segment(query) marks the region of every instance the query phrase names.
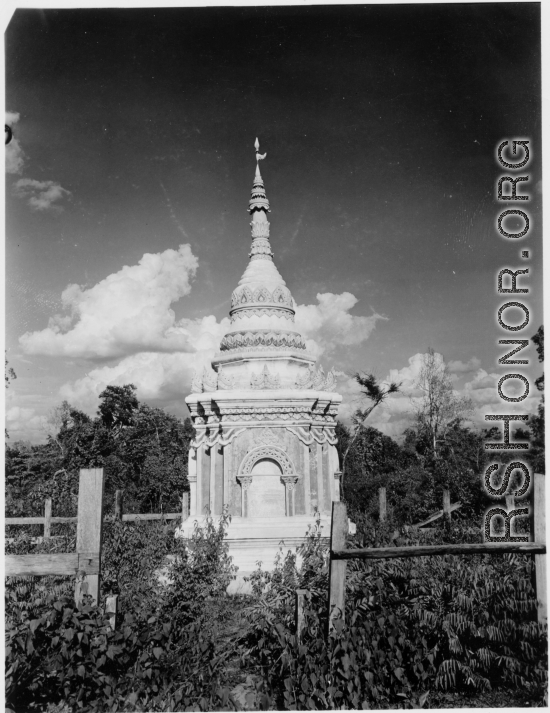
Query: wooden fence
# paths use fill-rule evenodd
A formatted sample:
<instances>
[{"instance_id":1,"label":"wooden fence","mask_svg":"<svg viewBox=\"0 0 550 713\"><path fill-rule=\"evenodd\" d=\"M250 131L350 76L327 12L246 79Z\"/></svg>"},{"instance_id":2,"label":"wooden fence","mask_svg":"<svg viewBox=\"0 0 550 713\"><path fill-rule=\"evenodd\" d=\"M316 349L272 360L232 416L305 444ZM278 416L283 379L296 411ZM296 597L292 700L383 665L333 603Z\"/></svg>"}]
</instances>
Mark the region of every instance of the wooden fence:
<instances>
[{"instance_id":1,"label":"wooden fence","mask_svg":"<svg viewBox=\"0 0 550 713\"><path fill-rule=\"evenodd\" d=\"M51 523L77 523L76 553L11 555L5 556L5 576L39 576L64 575L75 576L75 601L79 607L85 594L91 595L95 601L99 603L100 585L103 513L104 474L103 469L84 469L80 471L77 517L52 517L52 499L45 500L44 517L27 517L5 518L5 525L21 525L44 524L44 539L51 538ZM186 519L189 513L188 493L183 493L181 513L147 513L143 514L123 513L123 490L116 490L114 515L109 518L121 521L133 521L166 520L179 518ZM118 602L118 595L112 595L106 599L106 612L111 615L111 626L115 628Z\"/></svg>"},{"instance_id":2,"label":"wooden fence","mask_svg":"<svg viewBox=\"0 0 550 713\"><path fill-rule=\"evenodd\" d=\"M39 576L56 575L72 575L76 577L75 588L75 600L79 605L85 593L90 595L99 602L102 537L104 476L103 469L80 470L77 518L51 518L51 500L43 518L7 518L5 524L30 524L43 523L49 534L51 522L77 521L76 553L25 555L6 555L5 560L5 576L14 576L35 575Z\"/></svg>"},{"instance_id":3,"label":"wooden fence","mask_svg":"<svg viewBox=\"0 0 550 713\"><path fill-rule=\"evenodd\" d=\"M109 515L105 516L105 520L115 519L121 521L128 522L177 519L181 517L184 521L189 515L189 492L184 492L182 499L182 508L181 512L173 513L123 513L123 490L117 490L115 494L114 515ZM52 524L63 523L77 523L79 516L65 517L52 517L52 500L49 498L44 501L44 516L18 517L4 518L5 525L17 525L21 526L28 525L39 524L44 526L43 538L48 539L52 537L51 532L51 528Z\"/></svg>"},{"instance_id":4,"label":"wooden fence","mask_svg":"<svg viewBox=\"0 0 550 713\"><path fill-rule=\"evenodd\" d=\"M348 519L346 505L342 502L333 502L330 544L329 596L329 628L337 616L345 617L345 590L347 559L385 559L422 556L492 554L516 552L533 554L535 566L535 587L536 597L539 603L537 614L538 621L546 624L547 614L546 574L545 513L545 476L535 473L532 494L531 521L531 542L486 542L478 544L452 544L417 546L346 549L346 538L348 531ZM304 590L298 590L296 594L296 623L302 625L304 615L298 613L303 609ZM444 513L450 518L450 500L447 495L444 499ZM379 500L385 503L385 496Z\"/></svg>"}]
</instances>

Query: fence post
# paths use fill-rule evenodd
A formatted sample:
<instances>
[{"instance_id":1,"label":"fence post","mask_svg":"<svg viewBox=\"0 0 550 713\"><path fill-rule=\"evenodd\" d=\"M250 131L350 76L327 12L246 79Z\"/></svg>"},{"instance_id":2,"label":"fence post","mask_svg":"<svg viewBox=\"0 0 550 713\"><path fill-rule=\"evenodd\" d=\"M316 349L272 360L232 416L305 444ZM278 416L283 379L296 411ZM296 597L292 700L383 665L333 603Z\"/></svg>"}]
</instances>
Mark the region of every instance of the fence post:
<instances>
[{"instance_id":1,"label":"fence post","mask_svg":"<svg viewBox=\"0 0 550 713\"><path fill-rule=\"evenodd\" d=\"M451 519L451 505L450 492L447 488L443 492L443 510L444 524L445 528L450 529Z\"/></svg>"},{"instance_id":2,"label":"fence post","mask_svg":"<svg viewBox=\"0 0 550 713\"><path fill-rule=\"evenodd\" d=\"M52 502L51 498L45 499L44 520L44 534L43 532L44 539L51 538L51 526L52 506Z\"/></svg>"},{"instance_id":3,"label":"fence post","mask_svg":"<svg viewBox=\"0 0 550 713\"><path fill-rule=\"evenodd\" d=\"M333 551L344 549L346 544L346 537L348 529L347 509L345 503L341 502L333 502L332 507L332 513L330 547L329 595L329 632L333 627L333 620L341 613L342 621L345 621L345 596L346 560L334 560L332 556Z\"/></svg>"},{"instance_id":4,"label":"fence post","mask_svg":"<svg viewBox=\"0 0 550 713\"><path fill-rule=\"evenodd\" d=\"M78 554L91 553L99 553L99 565L101 569L101 556L103 513L104 469L82 469L80 472L78 501L76 550ZM87 576L78 571L75 588L75 601L79 607L85 594L91 595L97 604L99 604L100 584L100 574Z\"/></svg>"},{"instance_id":5,"label":"fence post","mask_svg":"<svg viewBox=\"0 0 550 713\"><path fill-rule=\"evenodd\" d=\"M532 540L541 543L546 543L545 528L545 476L539 473L535 473L533 487L533 501L531 526ZM546 555L534 555L534 564L535 568L534 579L536 598L540 603L537 609L537 619L539 623L544 624L547 622L547 592L546 569Z\"/></svg>"},{"instance_id":6,"label":"fence post","mask_svg":"<svg viewBox=\"0 0 550 713\"><path fill-rule=\"evenodd\" d=\"M123 511L123 501L124 491L119 489L115 490L115 506L114 517L115 521L122 521Z\"/></svg>"},{"instance_id":7,"label":"fence post","mask_svg":"<svg viewBox=\"0 0 550 713\"><path fill-rule=\"evenodd\" d=\"M117 594L106 597L105 613L110 616L110 625L112 630L116 629L117 622L118 608L118 594Z\"/></svg>"},{"instance_id":8,"label":"fence post","mask_svg":"<svg viewBox=\"0 0 550 713\"><path fill-rule=\"evenodd\" d=\"M379 487L379 521L383 523L386 519L387 515L386 489L385 487Z\"/></svg>"},{"instance_id":9,"label":"fence post","mask_svg":"<svg viewBox=\"0 0 550 713\"><path fill-rule=\"evenodd\" d=\"M305 627L305 617L304 613L305 599L305 595L307 594L307 590L303 589L297 589L295 593L295 618L296 630L297 644L300 644L302 633Z\"/></svg>"}]
</instances>

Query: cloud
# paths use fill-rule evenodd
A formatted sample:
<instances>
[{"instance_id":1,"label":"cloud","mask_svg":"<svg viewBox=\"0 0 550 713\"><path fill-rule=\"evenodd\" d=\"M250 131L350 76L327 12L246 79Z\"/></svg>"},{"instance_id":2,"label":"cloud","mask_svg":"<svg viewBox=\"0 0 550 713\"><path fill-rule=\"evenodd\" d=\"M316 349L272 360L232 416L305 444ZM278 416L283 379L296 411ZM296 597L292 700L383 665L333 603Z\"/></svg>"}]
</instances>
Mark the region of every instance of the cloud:
<instances>
[{"instance_id":1,"label":"cloud","mask_svg":"<svg viewBox=\"0 0 550 713\"><path fill-rule=\"evenodd\" d=\"M414 424L415 414L415 404L420 393L416 387L425 355L418 353L409 358L407 365L399 369L391 369L381 384L386 384L392 381L401 383L400 392L391 396L381 405L375 409L365 424L376 428L387 435L399 440L405 430ZM529 396L521 402L504 402L499 396L497 390L498 379L503 375L488 372L479 367L469 379L459 385L457 379L453 380L453 391L457 397L465 397L471 400L473 408L466 416L464 424L480 430L492 425L485 420L485 414L532 414L536 412L541 395L532 387ZM338 381L338 391L345 397L339 411L339 419L348 424L352 415L359 405L365 406L360 395L360 387L351 378ZM454 374L461 373L462 380L479 362L479 358L473 357L465 363L457 361L448 363ZM503 388L507 396L517 397L525 393L522 382L510 380ZM434 356L439 363L444 364L443 356L437 352Z\"/></svg>"},{"instance_id":2,"label":"cloud","mask_svg":"<svg viewBox=\"0 0 550 713\"><path fill-rule=\"evenodd\" d=\"M75 284L69 285L62 294L61 299L67 314L54 316L45 330L25 333L19 340L24 352L30 354L98 359L121 357L142 352L195 351L193 341L200 329L193 320L180 320L177 324L171 304L190 292L192 279L196 273L198 262L189 245L180 245L178 250L171 249L155 254L146 253L137 265L127 266L88 289Z\"/></svg>"},{"instance_id":3,"label":"cloud","mask_svg":"<svg viewBox=\"0 0 550 713\"><path fill-rule=\"evenodd\" d=\"M149 402L156 402L160 405L176 405L176 411L184 412L184 399L190 392L190 385L195 369L202 370L203 365L209 365L216 348L194 353L140 353L125 358L113 367L107 366L94 369L82 378L61 387L60 396L79 408L89 413L95 412L98 404L99 395L107 385L121 385L132 383L137 387L138 397Z\"/></svg>"},{"instance_id":4,"label":"cloud","mask_svg":"<svg viewBox=\"0 0 550 713\"><path fill-rule=\"evenodd\" d=\"M28 203L34 211L40 211L50 210L59 211L64 209L55 203L66 196L70 196L71 192L65 189L59 184L53 181L40 181L32 179L24 178L18 180L15 184L15 194L21 198L28 199Z\"/></svg>"},{"instance_id":5,"label":"cloud","mask_svg":"<svg viewBox=\"0 0 550 713\"><path fill-rule=\"evenodd\" d=\"M180 410L183 416L183 399L190 391L190 385L195 369L202 371L203 366L208 366L218 351L221 339L231 326L228 317L219 321L211 315L200 319L181 319L174 328L174 332L185 333L189 353L162 353L149 351L128 355L116 365L95 368L80 380L63 385L60 396L91 414L97 407L99 393L109 384L122 385L130 382L136 385L139 398L171 406L172 410ZM356 344L366 339L372 330L372 318L353 317L347 312L356 302L355 297L347 292L342 295L318 295L318 304L297 306L297 313L312 315L315 321L302 330L308 333L308 347L318 355L338 344ZM360 394L353 380L348 378L350 396ZM357 331L353 336L348 333L353 330ZM161 309L166 312L166 305Z\"/></svg>"},{"instance_id":6,"label":"cloud","mask_svg":"<svg viewBox=\"0 0 550 713\"><path fill-rule=\"evenodd\" d=\"M6 428L10 438L11 443L21 440L28 440L37 441L44 440L45 433L44 428L45 417L36 414L35 409L15 406L12 406L6 410Z\"/></svg>"},{"instance_id":7,"label":"cloud","mask_svg":"<svg viewBox=\"0 0 550 713\"><path fill-rule=\"evenodd\" d=\"M463 374L472 372L478 370L481 364L480 360L476 357L472 357L465 363L459 360L453 361L448 362L448 369L451 374Z\"/></svg>"},{"instance_id":8,"label":"cloud","mask_svg":"<svg viewBox=\"0 0 550 713\"><path fill-rule=\"evenodd\" d=\"M219 321L212 315L197 319L183 318L177 321L170 305L189 293L199 263L189 245L181 245L177 251L170 249L161 253L144 255L137 265L127 266L91 287L69 284L60 297L65 312L52 316L46 329L26 333L20 337L20 345L26 354L94 360L120 359L116 365L98 365L81 378L62 387L59 395L81 409L93 414L97 406L99 394L110 384L135 383L140 398L183 409L183 397L189 393L193 372L210 363L218 351L221 339L231 326L228 317ZM296 306L296 326L305 336L308 349L317 355L330 354L340 347L356 346L368 339L378 320L386 318L374 313L368 317L352 315L350 311L357 303L357 298L348 291L341 294L317 294L317 304ZM349 376L344 387L350 398L359 396L357 386Z\"/></svg>"},{"instance_id":9,"label":"cloud","mask_svg":"<svg viewBox=\"0 0 550 713\"><path fill-rule=\"evenodd\" d=\"M357 304L358 299L348 291L338 295L331 293L317 294L318 305L296 305L296 326L306 339L307 349L318 356L332 353L338 346L356 346L368 339L378 320L387 318L376 313L368 317L351 315L350 310Z\"/></svg>"},{"instance_id":10,"label":"cloud","mask_svg":"<svg viewBox=\"0 0 550 713\"><path fill-rule=\"evenodd\" d=\"M200 319L183 319L179 323L186 331L188 352L163 353L155 352L140 352L126 357L114 366L104 366L93 369L85 377L64 385L60 391L60 396L79 408L89 413L95 412L99 395L108 384L121 385L132 383L137 387L138 398L157 402L161 405L171 405L173 410L185 413L184 399L190 392L190 386L195 370L201 372L205 365L209 367L214 355L218 352L220 341L231 325L228 317L219 322L211 315Z\"/></svg>"}]
</instances>

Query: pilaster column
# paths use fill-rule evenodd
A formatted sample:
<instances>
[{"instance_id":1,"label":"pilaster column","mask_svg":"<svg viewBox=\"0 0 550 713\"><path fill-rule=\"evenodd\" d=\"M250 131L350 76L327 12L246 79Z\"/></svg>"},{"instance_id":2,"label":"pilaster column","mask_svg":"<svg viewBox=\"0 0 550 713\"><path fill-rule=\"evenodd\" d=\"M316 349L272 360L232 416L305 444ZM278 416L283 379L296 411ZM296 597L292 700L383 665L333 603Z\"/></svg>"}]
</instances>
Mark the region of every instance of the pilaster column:
<instances>
[{"instance_id":1,"label":"pilaster column","mask_svg":"<svg viewBox=\"0 0 550 713\"><path fill-rule=\"evenodd\" d=\"M342 474L342 472L338 470L337 469L334 473L334 500L337 502L341 501L340 500L340 486Z\"/></svg>"},{"instance_id":2,"label":"pilaster column","mask_svg":"<svg viewBox=\"0 0 550 713\"><path fill-rule=\"evenodd\" d=\"M242 499L242 517L248 517L248 497L247 492L252 481L252 476L239 476L238 479L241 485Z\"/></svg>"},{"instance_id":3,"label":"pilaster column","mask_svg":"<svg viewBox=\"0 0 550 713\"><path fill-rule=\"evenodd\" d=\"M298 476L290 475L285 475L280 477L285 486L285 495L286 515L291 517L295 515L295 501L294 494L295 486L298 480Z\"/></svg>"},{"instance_id":4,"label":"pilaster column","mask_svg":"<svg viewBox=\"0 0 550 713\"><path fill-rule=\"evenodd\" d=\"M325 495L325 488L323 474L323 449L321 443L315 442L316 450L317 474L317 487L318 509L320 513L326 512Z\"/></svg>"},{"instance_id":5,"label":"pilaster column","mask_svg":"<svg viewBox=\"0 0 550 713\"><path fill-rule=\"evenodd\" d=\"M231 515L235 515L231 511L231 503L232 499L230 474L231 476L232 451L233 443L231 442L224 446L223 457L223 508L227 507Z\"/></svg>"},{"instance_id":6,"label":"pilaster column","mask_svg":"<svg viewBox=\"0 0 550 713\"><path fill-rule=\"evenodd\" d=\"M189 506L189 516L191 517L196 516L197 512L197 448L190 448L188 458L188 481L190 485Z\"/></svg>"}]
</instances>

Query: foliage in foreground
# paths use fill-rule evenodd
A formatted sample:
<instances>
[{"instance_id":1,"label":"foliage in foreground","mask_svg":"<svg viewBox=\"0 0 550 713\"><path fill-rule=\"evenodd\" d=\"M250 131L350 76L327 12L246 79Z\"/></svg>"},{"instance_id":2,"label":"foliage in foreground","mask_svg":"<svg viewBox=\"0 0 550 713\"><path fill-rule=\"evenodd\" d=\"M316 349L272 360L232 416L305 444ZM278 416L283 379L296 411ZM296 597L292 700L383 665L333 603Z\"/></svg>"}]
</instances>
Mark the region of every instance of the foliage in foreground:
<instances>
[{"instance_id":1,"label":"foliage in foreground","mask_svg":"<svg viewBox=\"0 0 550 713\"><path fill-rule=\"evenodd\" d=\"M346 623L336 618L333 631L327 633L328 556L325 542L314 529L296 555L281 555L273 572L258 570L250 577L253 595L245 600L229 598L224 592L234 573L223 538L226 519L216 525L210 518L187 546L173 538L173 527L113 524L106 532L106 566L113 588L121 593L122 621L114 632L102 607L87 605L78 611L62 584L55 594L35 580L8 581L7 672L7 706L16 712L43 709L64 700L71 711L137 711L301 709L405 708L437 705L444 693L457 692L478 696L489 689L523 693L529 705L541 704L546 686L546 631L536 623L529 558L519 555L420 558L415 560L349 561L346 594ZM395 540L391 524L367 527L363 520L349 546L382 546ZM306 589L305 626L300 642L296 638L294 598L296 588ZM171 544L173 559L165 573L168 582L162 586L153 572ZM232 631L223 629L225 616L232 606L239 619ZM429 537L460 539L460 525L450 533L435 532ZM239 683L227 673L234 661L240 661Z\"/></svg>"},{"instance_id":2,"label":"foliage in foreground","mask_svg":"<svg viewBox=\"0 0 550 713\"><path fill-rule=\"evenodd\" d=\"M495 688L525 691L526 698L541 703L547 683L546 658L546 629L534 621L536 608L530 581L531 561L519 555L457 557L453 556L381 561L370 564L356 560L349 561L346 597L346 624L336 618L332 633L326 634L326 599L317 594L328 589L326 553L313 536L301 553L305 563L298 569L292 557L281 558L273 574L257 573L252 580L265 586L249 610L250 627L243 637L244 659L254 660L278 709L331 709L420 707L438 691L460 691L475 694ZM305 611L306 627L298 642L294 619L294 589L307 585L308 576L313 585Z\"/></svg>"},{"instance_id":3,"label":"foliage in foreground","mask_svg":"<svg viewBox=\"0 0 550 713\"><path fill-rule=\"evenodd\" d=\"M229 700L229 692L219 685L223 659L215 653L216 633L210 624L207 601L222 596L234 573L223 539L227 521L224 517L217 526L208 518L204 529L197 528L190 543L175 541L173 559L166 571L167 583L162 587L152 569L148 578L138 576L136 588L125 587L131 575L124 562L118 573L112 571L114 582L119 576L125 596L125 610L122 623L113 631L103 607L88 603L79 610L71 598L61 592L45 594L42 587L30 585L24 606L19 603L21 583L8 583L8 595L11 599L6 630L6 705L14 711L44 710L47 704L65 701L71 710L93 711L178 710L207 710L224 707ZM111 534L110 544L117 548L117 537ZM133 550L137 563L141 554Z\"/></svg>"}]
</instances>

